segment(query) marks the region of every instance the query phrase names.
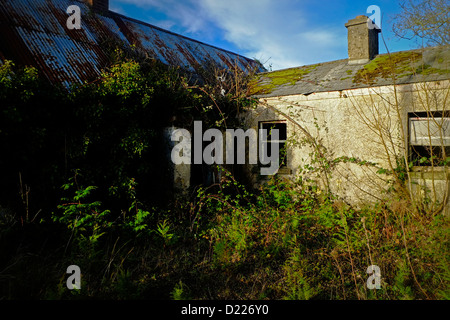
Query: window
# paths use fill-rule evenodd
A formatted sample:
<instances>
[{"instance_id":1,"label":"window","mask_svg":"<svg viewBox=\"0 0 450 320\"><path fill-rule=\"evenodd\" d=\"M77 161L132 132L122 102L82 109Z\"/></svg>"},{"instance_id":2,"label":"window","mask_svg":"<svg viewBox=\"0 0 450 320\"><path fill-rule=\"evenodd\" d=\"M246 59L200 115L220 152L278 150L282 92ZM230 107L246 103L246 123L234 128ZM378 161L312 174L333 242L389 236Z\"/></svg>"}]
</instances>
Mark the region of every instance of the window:
<instances>
[{"instance_id":1,"label":"window","mask_svg":"<svg viewBox=\"0 0 450 320\"><path fill-rule=\"evenodd\" d=\"M285 121L271 121L269 122L259 122L259 129L267 130L267 138L261 137L260 135L260 146L266 149L262 151L270 158L273 156L272 151L276 143L278 146L278 150L279 156L278 156L280 168L286 167L287 162L286 151L287 129L287 125ZM278 139L274 140L275 137L272 136L272 130L277 128L278 132Z\"/></svg>"},{"instance_id":2,"label":"window","mask_svg":"<svg viewBox=\"0 0 450 320\"><path fill-rule=\"evenodd\" d=\"M442 165L447 161L447 157L450 157L450 119L449 115L442 112L437 112L429 113L424 112L418 113L410 114L409 121L409 139L411 160L415 166L438 165Z\"/></svg>"}]
</instances>

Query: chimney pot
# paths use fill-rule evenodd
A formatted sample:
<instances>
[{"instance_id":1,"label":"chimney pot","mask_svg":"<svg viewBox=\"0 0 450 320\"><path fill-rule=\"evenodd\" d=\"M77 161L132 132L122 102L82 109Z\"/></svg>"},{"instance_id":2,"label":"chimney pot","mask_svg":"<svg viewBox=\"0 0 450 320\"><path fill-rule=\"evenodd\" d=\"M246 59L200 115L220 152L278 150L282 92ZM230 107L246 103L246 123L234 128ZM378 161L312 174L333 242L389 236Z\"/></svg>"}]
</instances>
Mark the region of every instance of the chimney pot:
<instances>
[{"instance_id":1,"label":"chimney pot","mask_svg":"<svg viewBox=\"0 0 450 320\"><path fill-rule=\"evenodd\" d=\"M369 28L368 17L364 15L358 15L357 17L348 21L345 25L348 31L348 46L349 64L361 64L366 63L375 57L379 53L378 34L381 30L377 28Z\"/></svg>"},{"instance_id":2,"label":"chimney pot","mask_svg":"<svg viewBox=\"0 0 450 320\"><path fill-rule=\"evenodd\" d=\"M87 4L91 6L94 10L102 12L107 12L109 9L109 0L84 0L88 3Z\"/></svg>"}]
</instances>

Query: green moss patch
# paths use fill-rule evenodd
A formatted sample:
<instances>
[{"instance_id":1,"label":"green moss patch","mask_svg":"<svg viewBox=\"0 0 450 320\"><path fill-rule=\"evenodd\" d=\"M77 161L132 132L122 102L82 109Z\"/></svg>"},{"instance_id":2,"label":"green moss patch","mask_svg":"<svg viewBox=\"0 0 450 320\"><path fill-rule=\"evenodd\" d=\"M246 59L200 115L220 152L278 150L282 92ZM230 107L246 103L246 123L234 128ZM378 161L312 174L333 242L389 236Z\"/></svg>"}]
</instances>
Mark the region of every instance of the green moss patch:
<instances>
[{"instance_id":1,"label":"green moss patch","mask_svg":"<svg viewBox=\"0 0 450 320\"><path fill-rule=\"evenodd\" d=\"M297 68L285 69L271 72L259 75L249 83L251 89L250 93L253 95L260 94L267 94L272 92L276 88L283 85L295 85L298 81L302 80L304 76L308 74L318 66L318 64L315 65L305 66Z\"/></svg>"},{"instance_id":2,"label":"green moss patch","mask_svg":"<svg viewBox=\"0 0 450 320\"><path fill-rule=\"evenodd\" d=\"M406 76L422 74L420 75L439 74L450 73L450 70L444 68L440 69L422 63L422 54L419 52L409 51L407 52L399 52L391 54L387 54L379 56L367 64L354 75L353 82L358 84L363 83L371 85L375 83L377 78L382 78L387 79L395 77L396 78L401 78Z\"/></svg>"},{"instance_id":3,"label":"green moss patch","mask_svg":"<svg viewBox=\"0 0 450 320\"><path fill-rule=\"evenodd\" d=\"M375 80L380 77L385 79L394 77L403 76L413 73L416 68L414 66L422 57L422 53L412 52L400 52L388 55L388 54L379 56L367 64L355 74L353 81L355 83L362 83L371 84L375 83Z\"/></svg>"}]
</instances>

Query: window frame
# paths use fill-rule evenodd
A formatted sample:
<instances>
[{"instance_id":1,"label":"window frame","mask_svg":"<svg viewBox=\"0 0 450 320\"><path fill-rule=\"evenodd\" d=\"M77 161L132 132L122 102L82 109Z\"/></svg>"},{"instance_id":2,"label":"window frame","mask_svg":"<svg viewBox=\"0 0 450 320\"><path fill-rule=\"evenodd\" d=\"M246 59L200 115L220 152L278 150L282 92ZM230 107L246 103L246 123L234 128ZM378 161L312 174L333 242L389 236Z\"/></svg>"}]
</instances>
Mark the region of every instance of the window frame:
<instances>
[{"instance_id":1,"label":"window frame","mask_svg":"<svg viewBox=\"0 0 450 320\"><path fill-rule=\"evenodd\" d=\"M287 120L268 120L264 121L258 121L258 154L260 154L259 147L267 147L268 143L277 143L279 144L279 150L280 156L282 151L284 150L285 153L283 157L280 157L281 162L280 160L278 173L284 173L287 169L287 164L288 160L287 155L287 142L288 138L287 131ZM259 134L259 129L267 129L262 126L267 125L268 124L285 124L285 139L281 139L275 140L267 139L265 142ZM265 167L270 165L264 165L259 162L259 167ZM267 137L268 138L270 137L270 132L268 132ZM280 134L279 133L279 137L284 135ZM280 147L282 144L283 148Z\"/></svg>"},{"instance_id":2,"label":"window frame","mask_svg":"<svg viewBox=\"0 0 450 320\"><path fill-rule=\"evenodd\" d=\"M438 158L436 162L433 162L433 166L443 166L446 161L446 158L450 157L450 111L425 111L423 112L414 112L408 113L408 135L407 139L409 152L409 161L415 166L432 166L431 162L422 159L436 155ZM433 136L430 146L430 136L428 135L422 139L418 139L417 133L413 133L413 129L420 129L420 127L412 124L415 121L423 121L421 120L433 123L434 128L430 129L434 131L435 129L444 131L440 135L433 139ZM434 122L444 121L439 119L445 119L446 123L445 128L439 128ZM428 142L420 142L424 141L428 138Z\"/></svg>"}]
</instances>

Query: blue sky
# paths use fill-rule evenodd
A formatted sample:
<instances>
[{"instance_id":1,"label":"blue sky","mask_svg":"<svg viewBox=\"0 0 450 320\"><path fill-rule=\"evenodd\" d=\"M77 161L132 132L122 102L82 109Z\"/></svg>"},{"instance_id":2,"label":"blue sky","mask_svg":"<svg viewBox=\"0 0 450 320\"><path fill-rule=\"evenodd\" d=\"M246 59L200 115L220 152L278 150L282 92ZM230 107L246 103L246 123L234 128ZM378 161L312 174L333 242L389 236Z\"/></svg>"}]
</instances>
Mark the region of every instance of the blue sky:
<instances>
[{"instance_id":1,"label":"blue sky","mask_svg":"<svg viewBox=\"0 0 450 320\"><path fill-rule=\"evenodd\" d=\"M274 70L347 58L347 31L344 25L347 21L361 14L372 15L366 11L370 5L377 5L381 11L381 20L382 34L390 52L417 48L415 41L398 40L392 32L392 23L394 15L401 11L397 0L392 0L284 0L109 0L111 10L197 40L252 58L257 58L268 68ZM380 53L387 52L380 35Z\"/></svg>"}]
</instances>

